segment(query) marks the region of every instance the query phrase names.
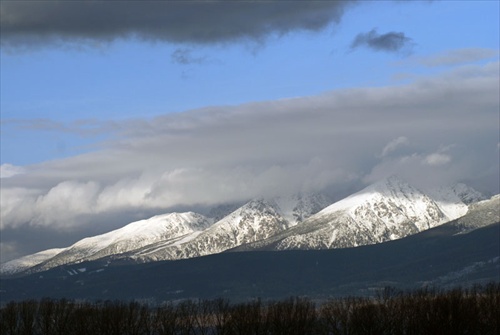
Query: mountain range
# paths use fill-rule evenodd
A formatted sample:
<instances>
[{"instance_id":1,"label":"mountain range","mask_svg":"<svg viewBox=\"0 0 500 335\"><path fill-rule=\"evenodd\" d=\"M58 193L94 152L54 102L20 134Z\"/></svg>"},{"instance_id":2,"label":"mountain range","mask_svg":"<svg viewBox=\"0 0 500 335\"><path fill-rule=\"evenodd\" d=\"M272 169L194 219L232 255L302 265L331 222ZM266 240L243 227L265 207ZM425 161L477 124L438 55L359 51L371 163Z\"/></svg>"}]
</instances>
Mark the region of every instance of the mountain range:
<instances>
[{"instance_id":1,"label":"mountain range","mask_svg":"<svg viewBox=\"0 0 500 335\"><path fill-rule=\"evenodd\" d=\"M254 199L235 209L235 205L219 206L206 216L192 212L165 214L131 223L121 228L101 235L85 238L66 248L47 250L2 264L0 270L2 275L20 275L44 271L60 266L104 259L108 262L146 263L154 261L186 259L219 253L224 251L333 249L355 247L380 243L400 239L446 223L464 216L473 205L484 198L481 194L463 184L426 190L421 190L410 185L396 175L375 183L342 200L332 203L327 196L320 194L299 194L269 199Z\"/></svg>"},{"instance_id":2,"label":"mountain range","mask_svg":"<svg viewBox=\"0 0 500 335\"><path fill-rule=\"evenodd\" d=\"M242 246L240 250L264 249L269 250L312 249L327 249L352 247L380 243L398 239L435 227L463 216L468 212L469 205L482 199L482 195L460 183L449 188L440 188L423 192L396 177L391 177L366 188L325 208L309 218L303 223L264 240Z\"/></svg>"},{"instance_id":3,"label":"mountain range","mask_svg":"<svg viewBox=\"0 0 500 335\"><path fill-rule=\"evenodd\" d=\"M233 249L221 253L181 260L148 262L139 264L120 259L111 262L110 257L60 266L36 273L4 277L0 281L0 304L13 300L40 299L44 297L101 301L118 299L160 304L167 301L176 302L186 299L204 299L227 298L234 302L260 298L266 301L296 296L305 296L320 302L335 297L351 295L375 296L389 286L401 290L435 287L442 289L500 282L500 195L471 204L467 214L457 219L400 239L368 245L348 248L313 250L253 251L237 252Z\"/></svg>"}]
</instances>

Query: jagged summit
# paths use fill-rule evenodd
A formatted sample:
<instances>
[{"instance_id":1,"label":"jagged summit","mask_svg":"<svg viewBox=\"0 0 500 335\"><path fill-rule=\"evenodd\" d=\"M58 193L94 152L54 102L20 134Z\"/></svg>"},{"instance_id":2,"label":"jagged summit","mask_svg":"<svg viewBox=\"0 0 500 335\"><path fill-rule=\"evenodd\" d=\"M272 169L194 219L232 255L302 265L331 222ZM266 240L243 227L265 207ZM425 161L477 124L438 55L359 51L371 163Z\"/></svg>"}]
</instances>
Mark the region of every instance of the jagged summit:
<instances>
[{"instance_id":1,"label":"jagged summit","mask_svg":"<svg viewBox=\"0 0 500 335\"><path fill-rule=\"evenodd\" d=\"M248 243L257 241L274 235L288 228L289 224L280 214L276 202L260 199L256 199L250 201L228 215L199 234L174 245L155 246L155 248L145 248L137 252L131 257L136 260L145 261L168 259L172 259L191 258L216 253Z\"/></svg>"},{"instance_id":2,"label":"jagged summit","mask_svg":"<svg viewBox=\"0 0 500 335\"><path fill-rule=\"evenodd\" d=\"M468 205L474 203L484 200L486 199L483 195L472 188L462 183L456 183L452 188L455 194L459 197L462 202Z\"/></svg>"},{"instance_id":3,"label":"jagged summit","mask_svg":"<svg viewBox=\"0 0 500 335\"><path fill-rule=\"evenodd\" d=\"M457 195L458 190L463 192L463 188L441 188L430 193L424 192L412 186L397 176L393 176L375 183L356 193L329 206L298 225L265 241L261 241L247 248L279 250L292 249L319 249L353 247L363 245L379 243L404 237L436 226L455 219L466 214L469 207Z\"/></svg>"},{"instance_id":4,"label":"jagged summit","mask_svg":"<svg viewBox=\"0 0 500 335\"><path fill-rule=\"evenodd\" d=\"M363 189L323 209L320 213L327 214L354 208L358 207L367 202L370 202L376 199L386 198L415 200L414 195L420 193L417 189L411 186L407 183L397 176L392 176L370 185Z\"/></svg>"},{"instance_id":5,"label":"jagged summit","mask_svg":"<svg viewBox=\"0 0 500 335\"><path fill-rule=\"evenodd\" d=\"M107 233L83 239L67 248L54 251L48 251L26 257L3 264L1 270L3 274L22 271L35 272L66 264L73 264L95 259L122 260L145 262L189 258L212 254L235 248L240 250L263 249L271 250L344 248L384 242L408 236L458 218L466 214L470 206L475 206L475 201L483 198L479 193L462 184L430 190L420 190L396 176L391 176L332 204L325 195L306 193L268 199L254 199L237 208L233 205L219 206L211 212L214 219L192 212L159 215L146 220L137 221Z\"/></svg>"}]
</instances>

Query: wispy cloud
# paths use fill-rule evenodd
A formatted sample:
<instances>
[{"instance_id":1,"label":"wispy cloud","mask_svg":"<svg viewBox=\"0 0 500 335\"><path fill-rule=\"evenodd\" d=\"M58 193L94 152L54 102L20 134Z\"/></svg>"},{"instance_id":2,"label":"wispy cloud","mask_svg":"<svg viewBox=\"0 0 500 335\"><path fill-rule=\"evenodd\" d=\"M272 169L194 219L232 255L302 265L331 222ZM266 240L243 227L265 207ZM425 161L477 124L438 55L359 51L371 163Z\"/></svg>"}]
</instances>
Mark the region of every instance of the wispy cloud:
<instances>
[{"instance_id":1,"label":"wispy cloud","mask_svg":"<svg viewBox=\"0 0 500 335\"><path fill-rule=\"evenodd\" d=\"M498 59L499 51L494 49L480 48L464 48L460 49L449 50L439 54L425 57L420 57L414 60L415 61L420 64L429 67L448 66L469 63L496 58Z\"/></svg>"},{"instance_id":2,"label":"wispy cloud","mask_svg":"<svg viewBox=\"0 0 500 335\"><path fill-rule=\"evenodd\" d=\"M4 164L0 165L0 178L9 178L16 175L21 174L22 174L26 171L23 167L10 164Z\"/></svg>"},{"instance_id":3,"label":"wispy cloud","mask_svg":"<svg viewBox=\"0 0 500 335\"><path fill-rule=\"evenodd\" d=\"M433 153L425 157L424 162L429 165L434 166L444 165L451 162L451 156L446 154L440 153Z\"/></svg>"},{"instance_id":4,"label":"wispy cloud","mask_svg":"<svg viewBox=\"0 0 500 335\"><path fill-rule=\"evenodd\" d=\"M391 141L384 147L380 156L382 157L386 157L387 156L391 153L402 147L406 146L410 143L408 138L404 136L401 136Z\"/></svg>"}]
</instances>

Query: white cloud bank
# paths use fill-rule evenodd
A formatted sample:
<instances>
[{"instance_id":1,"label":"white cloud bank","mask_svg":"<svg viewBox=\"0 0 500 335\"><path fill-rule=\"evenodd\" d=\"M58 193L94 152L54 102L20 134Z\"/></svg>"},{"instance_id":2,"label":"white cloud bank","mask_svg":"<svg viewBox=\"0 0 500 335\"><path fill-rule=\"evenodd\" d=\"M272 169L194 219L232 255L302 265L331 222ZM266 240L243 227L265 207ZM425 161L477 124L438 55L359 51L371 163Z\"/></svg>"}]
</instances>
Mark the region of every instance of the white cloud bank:
<instances>
[{"instance_id":1,"label":"white cloud bank","mask_svg":"<svg viewBox=\"0 0 500 335\"><path fill-rule=\"evenodd\" d=\"M1 164L0 167L0 178L9 178L16 175L21 174L23 174L25 170L24 169L23 167L17 166L10 164Z\"/></svg>"},{"instance_id":2,"label":"white cloud bank","mask_svg":"<svg viewBox=\"0 0 500 335\"><path fill-rule=\"evenodd\" d=\"M403 86L339 90L316 96L232 106L214 107L163 116L150 120L130 120L116 126L119 132L114 139L105 143L100 151L21 168L3 165L1 188L1 229L11 229L28 225L64 228L93 224L104 224L112 213L151 211L161 212L178 206L207 205L261 196L338 187L353 182L370 182L395 172L417 183L468 181L488 192L498 192L499 94L499 63L491 63L484 66L468 67Z\"/></svg>"}]
</instances>

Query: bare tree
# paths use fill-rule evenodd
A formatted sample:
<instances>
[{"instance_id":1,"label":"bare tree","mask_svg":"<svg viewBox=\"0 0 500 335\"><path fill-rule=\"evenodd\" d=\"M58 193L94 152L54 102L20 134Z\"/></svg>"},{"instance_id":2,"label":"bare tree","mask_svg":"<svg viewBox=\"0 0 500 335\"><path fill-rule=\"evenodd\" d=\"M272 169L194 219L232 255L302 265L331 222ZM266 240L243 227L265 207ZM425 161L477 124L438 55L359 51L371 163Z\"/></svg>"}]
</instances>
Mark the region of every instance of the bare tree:
<instances>
[{"instance_id":1,"label":"bare tree","mask_svg":"<svg viewBox=\"0 0 500 335\"><path fill-rule=\"evenodd\" d=\"M13 302L9 302L6 306L2 308L0 312L0 326L1 334L14 335L18 333L18 323L19 319L18 316L17 303Z\"/></svg>"}]
</instances>

